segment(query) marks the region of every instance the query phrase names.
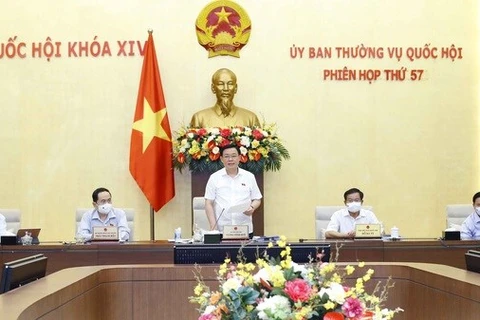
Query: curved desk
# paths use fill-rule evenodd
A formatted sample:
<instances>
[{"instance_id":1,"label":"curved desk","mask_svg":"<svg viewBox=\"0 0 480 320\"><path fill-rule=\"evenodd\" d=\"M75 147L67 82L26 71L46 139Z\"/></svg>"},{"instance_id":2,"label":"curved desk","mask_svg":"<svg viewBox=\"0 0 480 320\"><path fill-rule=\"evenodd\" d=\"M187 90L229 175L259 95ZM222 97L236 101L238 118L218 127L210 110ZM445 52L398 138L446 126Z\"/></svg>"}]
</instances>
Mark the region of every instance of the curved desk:
<instances>
[{"instance_id":1,"label":"curved desk","mask_svg":"<svg viewBox=\"0 0 480 320\"><path fill-rule=\"evenodd\" d=\"M193 266L157 265L144 265L140 266L124 265L122 266L105 266L70 268L55 273L28 285L0 295L0 310L2 310L2 319L34 319L51 320L66 319L71 320L82 319L186 319L197 319L198 315L193 304L188 303L188 297L192 295L196 282L193 275ZM463 270L443 265L412 263L397 264L375 263L366 267L375 269L371 282L371 286L378 280L384 280L391 276L396 285L389 292L388 308L401 307L406 311L394 319L477 319L480 312L480 275ZM207 284L213 287L217 284L214 271L217 266L203 266L202 272Z\"/></svg>"},{"instance_id":2,"label":"curved desk","mask_svg":"<svg viewBox=\"0 0 480 320\"><path fill-rule=\"evenodd\" d=\"M1 246L0 255L0 263L14 260L35 254L43 254L48 257L47 275L66 268L85 266L134 264L174 264L174 244L169 243L165 240L134 242L121 244L117 243L89 244L84 245L52 243L43 243L39 245L27 246ZM330 240L322 243L331 243L331 254L334 258L337 250L340 246L339 261L394 262L406 262L437 263L465 269L465 262L464 253L470 249L480 250L480 241L444 241L432 239L407 239L400 241L365 240ZM308 241L309 244L315 245L316 241Z\"/></svg>"}]
</instances>

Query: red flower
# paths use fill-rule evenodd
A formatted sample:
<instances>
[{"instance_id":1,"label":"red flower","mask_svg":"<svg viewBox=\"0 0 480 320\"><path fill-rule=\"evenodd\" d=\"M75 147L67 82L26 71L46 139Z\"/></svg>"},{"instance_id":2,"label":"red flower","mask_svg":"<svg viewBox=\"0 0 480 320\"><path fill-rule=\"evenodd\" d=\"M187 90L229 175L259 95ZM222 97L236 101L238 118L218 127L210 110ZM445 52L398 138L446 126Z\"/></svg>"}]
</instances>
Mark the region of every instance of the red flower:
<instances>
[{"instance_id":1,"label":"red flower","mask_svg":"<svg viewBox=\"0 0 480 320\"><path fill-rule=\"evenodd\" d=\"M219 146L222 147L224 147L231 144L231 143L228 139L224 139L220 142Z\"/></svg>"},{"instance_id":2,"label":"red flower","mask_svg":"<svg viewBox=\"0 0 480 320\"><path fill-rule=\"evenodd\" d=\"M225 129L221 129L220 132L221 136L224 138L228 138L231 134L231 130L228 128L223 128Z\"/></svg>"},{"instance_id":3,"label":"red flower","mask_svg":"<svg viewBox=\"0 0 480 320\"><path fill-rule=\"evenodd\" d=\"M284 291L285 291L290 298L291 299L295 302L301 301L302 302L309 300L311 291L311 287L309 285L305 280L301 279L294 279L296 280L286 282Z\"/></svg>"},{"instance_id":4,"label":"red flower","mask_svg":"<svg viewBox=\"0 0 480 320\"><path fill-rule=\"evenodd\" d=\"M202 128L198 129L197 133L199 136L203 136L207 134L207 130L205 128Z\"/></svg>"},{"instance_id":5,"label":"red flower","mask_svg":"<svg viewBox=\"0 0 480 320\"><path fill-rule=\"evenodd\" d=\"M242 163L246 163L248 160L248 156L246 155L242 155L244 154L240 155L240 162Z\"/></svg>"},{"instance_id":6,"label":"red flower","mask_svg":"<svg viewBox=\"0 0 480 320\"><path fill-rule=\"evenodd\" d=\"M323 316L323 320L344 320L344 315L338 312L328 312Z\"/></svg>"},{"instance_id":7,"label":"red flower","mask_svg":"<svg viewBox=\"0 0 480 320\"><path fill-rule=\"evenodd\" d=\"M209 157L211 161L215 161L219 159L220 155L220 153L215 154L212 152L210 152L209 155Z\"/></svg>"},{"instance_id":8,"label":"red flower","mask_svg":"<svg viewBox=\"0 0 480 320\"><path fill-rule=\"evenodd\" d=\"M256 140L260 140L264 138L264 137L261 131L257 129L254 129L252 132L252 134Z\"/></svg>"},{"instance_id":9,"label":"red flower","mask_svg":"<svg viewBox=\"0 0 480 320\"><path fill-rule=\"evenodd\" d=\"M185 161L185 155L183 153L179 153L177 157L178 162L183 164Z\"/></svg>"},{"instance_id":10,"label":"red flower","mask_svg":"<svg viewBox=\"0 0 480 320\"><path fill-rule=\"evenodd\" d=\"M214 148L216 145L216 144L215 140L210 140L208 143L208 149L210 149L210 150Z\"/></svg>"},{"instance_id":11,"label":"red flower","mask_svg":"<svg viewBox=\"0 0 480 320\"><path fill-rule=\"evenodd\" d=\"M262 155L260 154L262 153L256 152L254 156L254 160L257 161L259 161L260 160Z\"/></svg>"}]
</instances>

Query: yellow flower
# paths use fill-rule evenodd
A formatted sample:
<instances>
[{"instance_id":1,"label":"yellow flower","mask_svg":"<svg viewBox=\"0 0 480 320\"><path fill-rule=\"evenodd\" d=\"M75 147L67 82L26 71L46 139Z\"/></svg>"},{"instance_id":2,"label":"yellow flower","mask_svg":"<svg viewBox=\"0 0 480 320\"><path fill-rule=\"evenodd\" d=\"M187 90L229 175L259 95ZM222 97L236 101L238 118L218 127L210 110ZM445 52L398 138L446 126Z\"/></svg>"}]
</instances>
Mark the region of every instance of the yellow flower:
<instances>
[{"instance_id":1,"label":"yellow flower","mask_svg":"<svg viewBox=\"0 0 480 320\"><path fill-rule=\"evenodd\" d=\"M274 287L282 287L286 281L286 280L284 277L283 271L279 269L276 269L272 271L270 277L271 277L271 281Z\"/></svg>"},{"instance_id":2,"label":"yellow flower","mask_svg":"<svg viewBox=\"0 0 480 320\"><path fill-rule=\"evenodd\" d=\"M365 266L365 262L359 262L358 265L361 269L362 268Z\"/></svg>"},{"instance_id":3,"label":"yellow flower","mask_svg":"<svg viewBox=\"0 0 480 320\"><path fill-rule=\"evenodd\" d=\"M290 256L286 256L288 257L286 259L281 261L280 264L283 269L290 269L292 266L292 261Z\"/></svg>"},{"instance_id":4,"label":"yellow flower","mask_svg":"<svg viewBox=\"0 0 480 320\"><path fill-rule=\"evenodd\" d=\"M253 263L247 263L245 266L245 270L250 271L248 272L255 270L256 267L255 266Z\"/></svg>"},{"instance_id":5,"label":"yellow flower","mask_svg":"<svg viewBox=\"0 0 480 320\"><path fill-rule=\"evenodd\" d=\"M272 248L274 246L272 242L269 242L267 247L270 248Z\"/></svg>"},{"instance_id":6,"label":"yellow flower","mask_svg":"<svg viewBox=\"0 0 480 320\"><path fill-rule=\"evenodd\" d=\"M203 287L199 282L194 289L194 294L197 296L201 295L203 292Z\"/></svg>"},{"instance_id":7,"label":"yellow flower","mask_svg":"<svg viewBox=\"0 0 480 320\"><path fill-rule=\"evenodd\" d=\"M278 246L283 248L284 247L286 246L286 242L281 240L279 240L276 242Z\"/></svg>"},{"instance_id":8,"label":"yellow flower","mask_svg":"<svg viewBox=\"0 0 480 320\"><path fill-rule=\"evenodd\" d=\"M280 257L284 257L290 255L291 252L291 248L287 246L286 248L285 246L285 249L281 251L280 255L282 256Z\"/></svg>"},{"instance_id":9,"label":"yellow flower","mask_svg":"<svg viewBox=\"0 0 480 320\"><path fill-rule=\"evenodd\" d=\"M323 303L323 307L327 310L333 310L335 308L335 304L331 301L326 302L324 305Z\"/></svg>"},{"instance_id":10,"label":"yellow flower","mask_svg":"<svg viewBox=\"0 0 480 320\"><path fill-rule=\"evenodd\" d=\"M310 312L311 314L311 308L306 306L303 306L295 315L295 319L297 320L301 320L306 319L306 318Z\"/></svg>"},{"instance_id":11,"label":"yellow flower","mask_svg":"<svg viewBox=\"0 0 480 320\"><path fill-rule=\"evenodd\" d=\"M355 268L353 266L347 265L345 268L347 275L350 275L354 272Z\"/></svg>"},{"instance_id":12,"label":"yellow flower","mask_svg":"<svg viewBox=\"0 0 480 320\"><path fill-rule=\"evenodd\" d=\"M260 144L260 142L258 140L254 139L251 144L252 148L257 148Z\"/></svg>"},{"instance_id":13,"label":"yellow flower","mask_svg":"<svg viewBox=\"0 0 480 320\"><path fill-rule=\"evenodd\" d=\"M340 283L341 285L342 280L340 276L336 273L335 272L332 276L331 281L333 282Z\"/></svg>"}]
</instances>

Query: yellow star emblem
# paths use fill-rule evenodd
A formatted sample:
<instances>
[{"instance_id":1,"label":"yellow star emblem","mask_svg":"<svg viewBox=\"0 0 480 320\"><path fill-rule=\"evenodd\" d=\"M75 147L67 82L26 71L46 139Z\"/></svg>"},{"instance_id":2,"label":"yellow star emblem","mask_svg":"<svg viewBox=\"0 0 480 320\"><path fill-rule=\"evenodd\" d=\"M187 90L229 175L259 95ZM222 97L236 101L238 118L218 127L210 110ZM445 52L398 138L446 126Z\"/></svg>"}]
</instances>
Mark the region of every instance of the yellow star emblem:
<instances>
[{"instance_id":1,"label":"yellow star emblem","mask_svg":"<svg viewBox=\"0 0 480 320\"><path fill-rule=\"evenodd\" d=\"M215 12L215 13L218 17L219 18L218 23L225 21L229 24L230 24L229 20L228 19L229 15L233 14L230 12L226 12L224 7L223 6L220 12Z\"/></svg>"},{"instance_id":2,"label":"yellow star emblem","mask_svg":"<svg viewBox=\"0 0 480 320\"><path fill-rule=\"evenodd\" d=\"M166 107L154 113L148 101L144 98L143 118L133 123L132 129L142 132L143 137L142 142L143 153L145 151L155 136L156 137L170 142L171 141L161 124L166 114Z\"/></svg>"}]
</instances>

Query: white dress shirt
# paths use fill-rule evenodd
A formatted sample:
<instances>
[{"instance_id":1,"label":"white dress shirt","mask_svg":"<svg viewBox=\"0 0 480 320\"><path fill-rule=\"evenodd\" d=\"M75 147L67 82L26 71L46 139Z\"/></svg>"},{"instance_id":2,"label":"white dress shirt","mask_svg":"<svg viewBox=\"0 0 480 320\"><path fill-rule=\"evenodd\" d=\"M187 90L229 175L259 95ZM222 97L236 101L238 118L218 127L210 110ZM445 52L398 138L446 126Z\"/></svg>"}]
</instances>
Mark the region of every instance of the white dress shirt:
<instances>
[{"instance_id":1,"label":"white dress shirt","mask_svg":"<svg viewBox=\"0 0 480 320\"><path fill-rule=\"evenodd\" d=\"M377 218L373 212L365 209L361 209L359 214L355 219L351 216L346 208L335 212L332 216L330 221L327 227L326 231L334 231L342 233L347 233L355 230L355 224L378 224L379 222Z\"/></svg>"},{"instance_id":2,"label":"white dress shirt","mask_svg":"<svg viewBox=\"0 0 480 320\"><path fill-rule=\"evenodd\" d=\"M217 223L216 228L222 232L225 225L248 225L249 233L253 233L252 217L239 212L227 213L228 208L248 201L257 200L261 199L262 195L259 189L254 175L246 170L239 168L238 173L235 177L230 177L227 173L225 167L210 176L206 186L205 199L214 201L214 210Z\"/></svg>"}]
</instances>

